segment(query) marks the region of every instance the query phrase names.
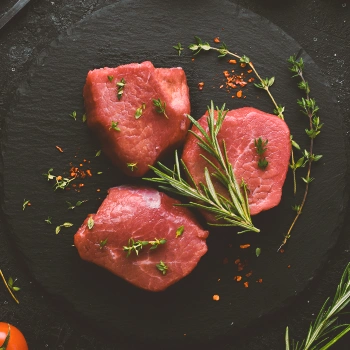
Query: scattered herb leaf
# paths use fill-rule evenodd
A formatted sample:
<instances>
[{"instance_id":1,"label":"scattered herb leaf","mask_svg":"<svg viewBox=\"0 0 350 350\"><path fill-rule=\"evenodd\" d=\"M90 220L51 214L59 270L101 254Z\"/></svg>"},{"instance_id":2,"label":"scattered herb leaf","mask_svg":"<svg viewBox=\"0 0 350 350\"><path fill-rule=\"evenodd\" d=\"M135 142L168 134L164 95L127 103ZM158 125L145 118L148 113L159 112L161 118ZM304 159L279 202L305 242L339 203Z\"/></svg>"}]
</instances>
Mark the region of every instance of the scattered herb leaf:
<instances>
[{"instance_id":1,"label":"scattered herb leaf","mask_svg":"<svg viewBox=\"0 0 350 350\"><path fill-rule=\"evenodd\" d=\"M179 57L184 49L182 46L183 45L179 42L178 44L173 46L174 49L178 51L178 55Z\"/></svg>"},{"instance_id":2,"label":"scattered herb leaf","mask_svg":"<svg viewBox=\"0 0 350 350\"><path fill-rule=\"evenodd\" d=\"M103 174L104 173L100 171L96 173L98 174L99 175Z\"/></svg>"},{"instance_id":3,"label":"scattered herb leaf","mask_svg":"<svg viewBox=\"0 0 350 350\"><path fill-rule=\"evenodd\" d=\"M13 280L12 276L11 278L10 276L7 282L8 285L11 290L15 292L19 291L21 289L17 286L14 286L14 282L15 283L17 279Z\"/></svg>"},{"instance_id":4,"label":"scattered herb leaf","mask_svg":"<svg viewBox=\"0 0 350 350\"><path fill-rule=\"evenodd\" d=\"M112 129L116 131L120 131L120 127L119 129L118 124L119 122L112 121L111 124L110 128L108 129Z\"/></svg>"},{"instance_id":5,"label":"scattered herb leaf","mask_svg":"<svg viewBox=\"0 0 350 350\"><path fill-rule=\"evenodd\" d=\"M155 106L156 112L162 114L168 119L169 119L165 111L166 105L166 103L160 100L162 99L158 98L156 101L156 99L152 99L153 105Z\"/></svg>"},{"instance_id":6,"label":"scattered herb leaf","mask_svg":"<svg viewBox=\"0 0 350 350\"><path fill-rule=\"evenodd\" d=\"M112 75L108 75L107 77L110 82L112 82L114 78L114 76Z\"/></svg>"},{"instance_id":7,"label":"scattered herb leaf","mask_svg":"<svg viewBox=\"0 0 350 350\"><path fill-rule=\"evenodd\" d=\"M141 250L142 250L143 246L150 244L151 246L150 250L156 249L159 245L162 245L166 243L166 239L159 239L155 238L154 241L141 241L139 240L135 242L133 238L128 239L128 246L123 246L123 250L127 252L127 256L128 258L132 251L133 251L138 255Z\"/></svg>"},{"instance_id":8,"label":"scattered herb leaf","mask_svg":"<svg viewBox=\"0 0 350 350\"><path fill-rule=\"evenodd\" d=\"M75 208L80 206L84 203L88 201L89 200L85 200L81 201L77 201L75 205L74 206L71 202L67 201L66 202L68 205L68 210L71 210L75 209Z\"/></svg>"},{"instance_id":9,"label":"scattered herb leaf","mask_svg":"<svg viewBox=\"0 0 350 350\"><path fill-rule=\"evenodd\" d=\"M117 87L117 96L118 100L121 100L122 97L124 92L124 88L126 84L126 82L123 77L119 83L118 81L116 85Z\"/></svg>"},{"instance_id":10,"label":"scattered herb leaf","mask_svg":"<svg viewBox=\"0 0 350 350\"><path fill-rule=\"evenodd\" d=\"M184 227L183 225L179 227L176 231L176 238L180 237L183 233L184 231Z\"/></svg>"},{"instance_id":11,"label":"scattered herb leaf","mask_svg":"<svg viewBox=\"0 0 350 350\"><path fill-rule=\"evenodd\" d=\"M108 238L104 239L106 240L101 240L99 244L101 250L102 248L103 250L104 245L105 247L108 241Z\"/></svg>"},{"instance_id":12,"label":"scattered herb leaf","mask_svg":"<svg viewBox=\"0 0 350 350\"><path fill-rule=\"evenodd\" d=\"M156 264L157 269L164 275L167 273L168 268L164 262L162 261L160 261L159 264Z\"/></svg>"},{"instance_id":13,"label":"scattered herb leaf","mask_svg":"<svg viewBox=\"0 0 350 350\"><path fill-rule=\"evenodd\" d=\"M82 117L82 122L85 123L87 119L87 117L85 113L84 113Z\"/></svg>"},{"instance_id":14,"label":"scattered herb leaf","mask_svg":"<svg viewBox=\"0 0 350 350\"><path fill-rule=\"evenodd\" d=\"M259 257L261 253L261 248L257 247L259 248L256 248L256 256Z\"/></svg>"},{"instance_id":15,"label":"scattered herb leaf","mask_svg":"<svg viewBox=\"0 0 350 350\"><path fill-rule=\"evenodd\" d=\"M92 216L90 216L87 223L88 229L91 230L94 226L94 220Z\"/></svg>"},{"instance_id":16,"label":"scattered herb leaf","mask_svg":"<svg viewBox=\"0 0 350 350\"><path fill-rule=\"evenodd\" d=\"M55 232L57 235L61 230L61 228L68 228L73 226L73 224L69 222L66 222L56 227Z\"/></svg>"},{"instance_id":17,"label":"scattered herb leaf","mask_svg":"<svg viewBox=\"0 0 350 350\"><path fill-rule=\"evenodd\" d=\"M44 220L47 224L52 224L51 219L52 221L52 217L48 216L48 218Z\"/></svg>"},{"instance_id":18,"label":"scattered herb leaf","mask_svg":"<svg viewBox=\"0 0 350 350\"><path fill-rule=\"evenodd\" d=\"M95 155L95 157L99 157L101 154L101 150L98 150Z\"/></svg>"},{"instance_id":19,"label":"scattered herb leaf","mask_svg":"<svg viewBox=\"0 0 350 350\"><path fill-rule=\"evenodd\" d=\"M74 111L70 114L70 118L71 117L76 121L77 114L76 111Z\"/></svg>"},{"instance_id":20,"label":"scattered herb leaf","mask_svg":"<svg viewBox=\"0 0 350 350\"><path fill-rule=\"evenodd\" d=\"M28 205L30 205L30 200L27 200L25 198L22 206L23 212L25 210Z\"/></svg>"},{"instance_id":21,"label":"scattered herb leaf","mask_svg":"<svg viewBox=\"0 0 350 350\"><path fill-rule=\"evenodd\" d=\"M132 172L137 169L137 163L127 163L127 166Z\"/></svg>"},{"instance_id":22,"label":"scattered herb leaf","mask_svg":"<svg viewBox=\"0 0 350 350\"><path fill-rule=\"evenodd\" d=\"M134 115L135 119L139 119L142 115L144 109L145 111L146 105L145 103L142 103L141 107L137 108Z\"/></svg>"}]
</instances>

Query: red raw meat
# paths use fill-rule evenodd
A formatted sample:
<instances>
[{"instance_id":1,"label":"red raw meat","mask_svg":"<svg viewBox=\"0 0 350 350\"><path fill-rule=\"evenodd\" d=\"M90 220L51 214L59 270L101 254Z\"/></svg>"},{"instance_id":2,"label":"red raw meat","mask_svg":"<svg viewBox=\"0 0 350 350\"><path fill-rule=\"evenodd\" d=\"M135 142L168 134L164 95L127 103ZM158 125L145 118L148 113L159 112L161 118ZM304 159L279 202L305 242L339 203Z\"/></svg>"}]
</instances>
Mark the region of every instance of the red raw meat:
<instances>
[{"instance_id":1,"label":"red raw meat","mask_svg":"<svg viewBox=\"0 0 350 350\"><path fill-rule=\"evenodd\" d=\"M83 93L84 97L88 127L98 136L103 151L115 165L119 166L128 176L143 176L149 169L148 165L152 165L165 153L181 144L185 138L190 124L186 114L190 113L189 91L185 74L182 68L155 68L151 62L146 61L140 64L134 63L120 66L116 68L105 68L89 71ZM157 113L152 101L159 99L167 104L165 110L169 120L162 113ZM117 89L116 84L124 78L125 84L121 99L117 99ZM135 119L135 111L144 104L145 108L140 119ZM120 131L111 128L113 122L118 123L117 127ZM136 167L127 165L136 163Z\"/></svg>"},{"instance_id":2,"label":"red raw meat","mask_svg":"<svg viewBox=\"0 0 350 350\"><path fill-rule=\"evenodd\" d=\"M250 213L254 215L278 205L281 199L283 186L287 173L291 151L290 132L286 123L278 117L250 107L246 107L229 111L226 116L218 136L219 144L224 140L226 145L229 161L232 165L238 184L243 178L249 190L248 196L250 209ZM205 183L204 168L212 169L200 154L206 155L205 151L198 146L197 139L190 133L185 144L182 157L196 183L201 182ZM268 140L267 149L263 155L269 163L265 170L259 169L258 164L259 157L253 140L260 138ZM200 125L208 132L206 114L198 120ZM193 126L192 131L200 134L197 128ZM225 193L223 187L220 192ZM216 182L216 186L222 186Z\"/></svg>"},{"instance_id":3,"label":"red raw meat","mask_svg":"<svg viewBox=\"0 0 350 350\"><path fill-rule=\"evenodd\" d=\"M107 198L101 205L96 214L89 215L74 236L74 243L82 259L92 262L107 269L131 283L141 288L152 291L162 291L188 274L195 268L199 260L207 252L206 239L209 233L201 228L191 212L183 207L173 206L179 202L156 190L149 188L139 188L128 186L110 188ZM152 251L145 245L137 256L134 251L127 257L127 251L123 251L123 246L128 246L129 238L133 238L135 242L139 240L146 241L157 239L166 239L166 243L159 246ZM164 262L168 268L167 272L163 275L156 266L160 261ZM176 238L176 232L180 226L184 226L183 234ZM94 221L94 225L90 230L87 225L90 215ZM101 248L100 242L107 239L107 243Z\"/></svg>"}]
</instances>

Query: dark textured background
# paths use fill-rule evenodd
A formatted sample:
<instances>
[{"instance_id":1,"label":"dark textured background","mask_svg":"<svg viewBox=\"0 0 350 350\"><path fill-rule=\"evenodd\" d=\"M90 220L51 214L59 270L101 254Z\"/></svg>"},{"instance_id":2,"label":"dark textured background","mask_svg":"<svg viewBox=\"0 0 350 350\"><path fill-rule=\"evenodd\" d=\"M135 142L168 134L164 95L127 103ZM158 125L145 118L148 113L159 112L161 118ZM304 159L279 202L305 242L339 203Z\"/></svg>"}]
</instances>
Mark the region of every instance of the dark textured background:
<instances>
[{"instance_id":1,"label":"dark textured background","mask_svg":"<svg viewBox=\"0 0 350 350\"><path fill-rule=\"evenodd\" d=\"M320 68L328 80L338 101L340 112L344 118L344 135L346 139L350 128L349 75L348 66L350 58L350 49L349 38L350 30L349 1L284 1L283 2L247 0L234 2L251 10L269 19L280 27L300 43ZM19 306L15 305L4 288L0 288L0 320L10 322L22 329L28 340L30 349L133 349L136 344L125 344L122 340L116 344L98 334L81 320L74 319L68 310L63 310L57 306L57 302L45 295L31 279L23 263L5 234L1 230L0 243L0 266L6 276L10 275L19 279L19 284L23 289L19 295L21 302ZM7 104L29 66L45 46L70 26L95 10L116 1L54 1L32 0L28 6L0 32L0 82L1 86L0 107L1 117L5 114ZM299 338L304 336L309 324L327 296L331 295L349 258L350 241L349 234L350 222L347 218L340 240L331 254L330 259L322 274L315 279L304 293L296 299L290 307L258 323L255 328L249 328L238 337L219 339L214 343L207 348L232 349L284 349L283 341L285 326L289 325L292 337ZM334 349L349 349L349 335ZM1 0L0 13L7 9L10 0ZM170 348L170 345L158 344L159 348ZM229 25L229 17L224 25ZM350 322L349 316L343 320Z\"/></svg>"}]
</instances>

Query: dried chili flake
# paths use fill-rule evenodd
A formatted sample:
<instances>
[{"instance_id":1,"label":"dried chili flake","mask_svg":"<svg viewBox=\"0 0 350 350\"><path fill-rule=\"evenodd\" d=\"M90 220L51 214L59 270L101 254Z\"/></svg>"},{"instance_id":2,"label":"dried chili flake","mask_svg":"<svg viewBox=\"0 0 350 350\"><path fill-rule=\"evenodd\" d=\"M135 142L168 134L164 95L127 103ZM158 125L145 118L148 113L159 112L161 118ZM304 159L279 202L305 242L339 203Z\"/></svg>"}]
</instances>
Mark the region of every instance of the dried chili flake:
<instances>
[{"instance_id":1,"label":"dried chili flake","mask_svg":"<svg viewBox=\"0 0 350 350\"><path fill-rule=\"evenodd\" d=\"M60 152L63 153L63 151L61 147L57 146L54 147Z\"/></svg>"},{"instance_id":2,"label":"dried chili flake","mask_svg":"<svg viewBox=\"0 0 350 350\"><path fill-rule=\"evenodd\" d=\"M245 275L248 279L252 274L254 272L251 271Z\"/></svg>"},{"instance_id":3,"label":"dried chili flake","mask_svg":"<svg viewBox=\"0 0 350 350\"><path fill-rule=\"evenodd\" d=\"M198 88L199 90L203 90L204 84L204 82L199 82L198 84Z\"/></svg>"},{"instance_id":4,"label":"dried chili flake","mask_svg":"<svg viewBox=\"0 0 350 350\"><path fill-rule=\"evenodd\" d=\"M232 64L236 64L238 62L236 60L232 59L231 59L227 61L229 62L228 63Z\"/></svg>"},{"instance_id":5,"label":"dried chili flake","mask_svg":"<svg viewBox=\"0 0 350 350\"><path fill-rule=\"evenodd\" d=\"M216 39L215 37L213 41L216 43L220 43L220 41L219 37L216 37Z\"/></svg>"},{"instance_id":6,"label":"dried chili flake","mask_svg":"<svg viewBox=\"0 0 350 350\"><path fill-rule=\"evenodd\" d=\"M98 189L95 191L99 192L102 190Z\"/></svg>"},{"instance_id":7,"label":"dried chili flake","mask_svg":"<svg viewBox=\"0 0 350 350\"><path fill-rule=\"evenodd\" d=\"M234 263L236 264L236 265L240 263L240 259L236 259Z\"/></svg>"},{"instance_id":8,"label":"dried chili flake","mask_svg":"<svg viewBox=\"0 0 350 350\"><path fill-rule=\"evenodd\" d=\"M248 79L249 84L250 83L254 81L256 79L252 78L249 78L251 79Z\"/></svg>"},{"instance_id":9,"label":"dried chili flake","mask_svg":"<svg viewBox=\"0 0 350 350\"><path fill-rule=\"evenodd\" d=\"M247 71L247 73L251 73L252 71L252 69L251 69Z\"/></svg>"},{"instance_id":10,"label":"dried chili flake","mask_svg":"<svg viewBox=\"0 0 350 350\"><path fill-rule=\"evenodd\" d=\"M244 287L247 288L249 287L249 282L244 282Z\"/></svg>"},{"instance_id":11,"label":"dried chili flake","mask_svg":"<svg viewBox=\"0 0 350 350\"><path fill-rule=\"evenodd\" d=\"M242 63L239 65L243 68L246 67L246 63Z\"/></svg>"},{"instance_id":12,"label":"dried chili flake","mask_svg":"<svg viewBox=\"0 0 350 350\"><path fill-rule=\"evenodd\" d=\"M242 276L238 276L240 275L234 277L234 279L238 282L240 282L242 280Z\"/></svg>"},{"instance_id":13,"label":"dried chili flake","mask_svg":"<svg viewBox=\"0 0 350 350\"><path fill-rule=\"evenodd\" d=\"M262 283L263 281L263 279L261 278L260 279L259 278L257 282L259 283Z\"/></svg>"},{"instance_id":14,"label":"dried chili flake","mask_svg":"<svg viewBox=\"0 0 350 350\"><path fill-rule=\"evenodd\" d=\"M242 244L244 245L240 245L241 250L242 249L245 249L250 247L250 244Z\"/></svg>"},{"instance_id":15,"label":"dried chili flake","mask_svg":"<svg viewBox=\"0 0 350 350\"><path fill-rule=\"evenodd\" d=\"M215 294L216 295L212 295L214 296L212 297L214 301L219 301L220 299L219 295Z\"/></svg>"},{"instance_id":16,"label":"dried chili flake","mask_svg":"<svg viewBox=\"0 0 350 350\"><path fill-rule=\"evenodd\" d=\"M286 266L289 268L291 268L291 265Z\"/></svg>"},{"instance_id":17,"label":"dried chili flake","mask_svg":"<svg viewBox=\"0 0 350 350\"><path fill-rule=\"evenodd\" d=\"M286 251L284 249L280 249L280 253L282 254Z\"/></svg>"},{"instance_id":18,"label":"dried chili flake","mask_svg":"<svg viewBox=\"0 0 350 350\"><path fill-rule=\"evenodd\" d=\"M241 98L243 93L242 90L239 90L236 94L237 98Z\"/></svg>"},{"instance_id":19,"label":"dried chili flake","mask_svg":"<svg viewBox=\"0 0 350 350\"><path fill-rule=\"evenodd\" d=\"M86 170L86 174L90 177L92 176L91 170L87 169L89 170Z\"/></svg>"}]
</instances>

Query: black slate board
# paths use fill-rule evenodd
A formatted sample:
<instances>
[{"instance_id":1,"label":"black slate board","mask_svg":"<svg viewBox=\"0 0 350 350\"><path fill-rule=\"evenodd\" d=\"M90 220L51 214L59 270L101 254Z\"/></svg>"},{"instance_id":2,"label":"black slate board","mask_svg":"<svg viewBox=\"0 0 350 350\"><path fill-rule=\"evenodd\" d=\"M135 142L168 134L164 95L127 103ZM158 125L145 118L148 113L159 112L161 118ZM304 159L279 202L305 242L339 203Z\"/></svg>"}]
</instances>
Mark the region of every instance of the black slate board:
<instances>
[{"instance_id":1,"label":"black slate board","mask_svg":"<svg viewBox=\"0 0 350 350\"><path fill-rule=\"evenodd\" d=\"M228 94L218 89L221 82L222 70L232 68L212 54L199 55L193 63L189 55L179 58L171 47L176 42L189 43L194 34L211 41L217 35L230 47L251 57L262 76L277 76L273 91L278 102L287 106L286 119L296 140L304 140L305 119L301 116L295 103L299 93L286 68L286 58L301 50L296 42L268 21L228 2L220 9L209 1L187 3L181 0L176 3L154 0L145 4L140 1L123 1L97 12L68 31L43 52L29 74L29 79L19 89L13 109L8 117L4 145L4 175L5 199L3 205L11 229L11 236L38 282L64 306L69 305L78 314L115 335L157 339L182 339L183 335L196 341L235 331L285 304L294 295L302 291L325 261L328 252L335 242L342 222L345 164L345 151L342 139L341 120L326 83L322 80L317 67L305 53L307 77L315 96L319 102L325 124L322 136L316 141L317 152L324 155L322 162L315 167L315 178L306 207L285 254L274 253L292 218L291 178L287 179L283 200L280 206L256 217L256 225L262 229L262 234L237 237L234 230L213 230L208 241L209 251L192 274L163 293L153 294L138 290L99 268L80 261L72 244L73 229L64 230L56 237L54 227L68 220L77 228L88 213L96 211L107 189L111 186L131 181L112 169L106 159L93 157L99 145L94 144L84 124L68 116L75 109L80 117L84 113L81 92L87 70L97 67L110 66L149 59L157 66L169 67L180 65L186 70L190 87L193 115L200 118L211 98L218 104L226 102L229 109L249 105L268 111L272 110L270 100L250 86L246 100L232 100ZM41 175L51 167L58 171L67 170L71 161L78 163L85 159L91 160L92 171L103 171L104 175L91 177L81 193L53 192L50 186ZM238 274L234 260L243 254L236 246L247 242L262 248L262 255L257 260L252 250L246 254L253 272L248 289L232 280ZM67 211L65 200L75 201L87 198L91 199L75 212ZM23 198L31 200L32 206L22 212ZM196 88L199 81L206 82L205 89L200 92ZM43 220L52 215L54 225L48 226ZM212 302L212 294L220 294L220 302ZM54 148L58 144L66 151L61 154ZM227 23L230 17L230 27L222 27L221 23ZM263 284L254 283L257 278L263 278ZM97 187L101 189L100 195L95 194ZM222 264L227 256L228 264Z\"/></svg>"}]
</instances>

